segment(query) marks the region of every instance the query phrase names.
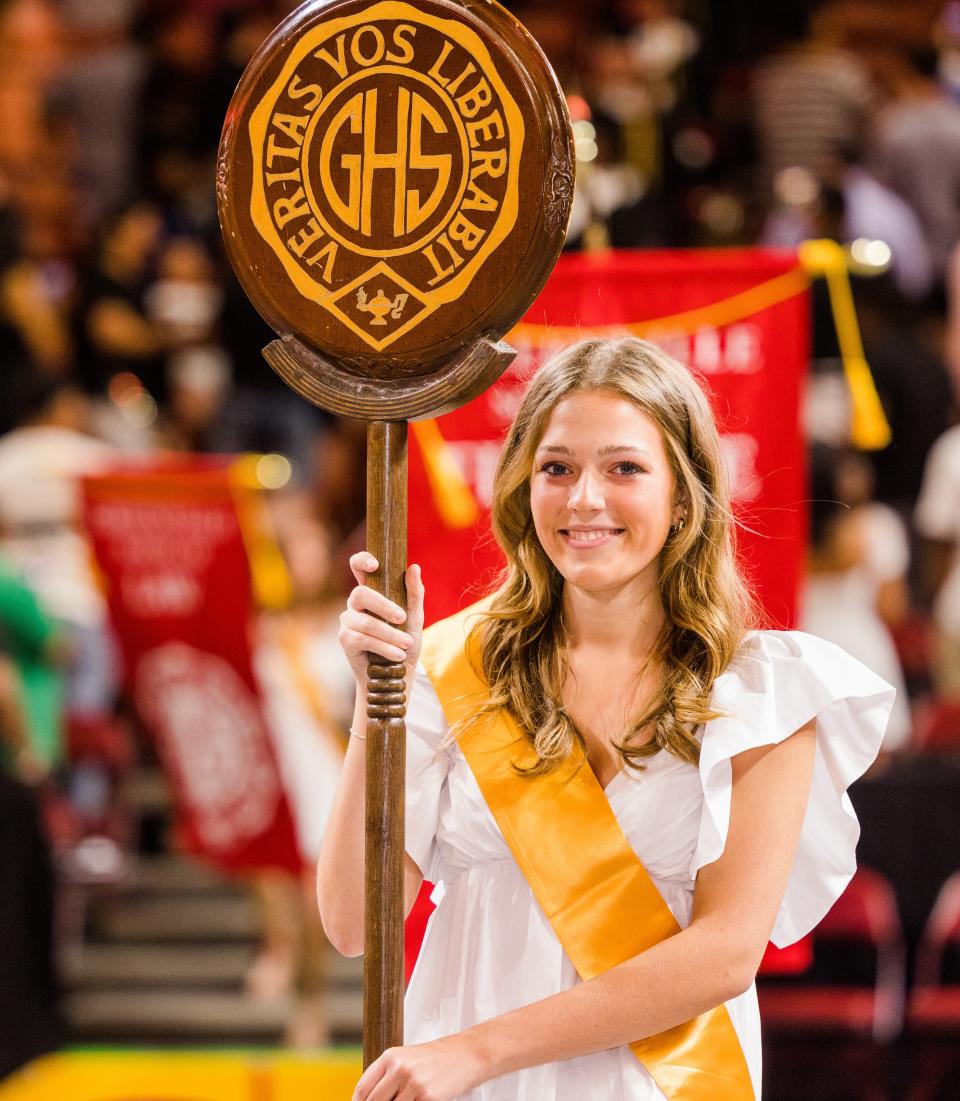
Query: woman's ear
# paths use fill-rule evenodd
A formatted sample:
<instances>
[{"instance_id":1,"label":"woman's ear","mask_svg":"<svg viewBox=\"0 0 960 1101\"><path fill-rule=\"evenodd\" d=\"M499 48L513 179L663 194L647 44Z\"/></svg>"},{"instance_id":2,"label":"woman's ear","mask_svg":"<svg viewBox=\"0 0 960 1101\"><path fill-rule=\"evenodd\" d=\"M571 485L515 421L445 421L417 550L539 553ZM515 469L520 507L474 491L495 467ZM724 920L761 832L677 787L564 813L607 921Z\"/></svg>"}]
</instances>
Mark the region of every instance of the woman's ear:
<instances>
[{"instance_id":1,"label":"woman's ear","mask_svg":"<svg viewBox=\"0 0 960 1101\"><path fill-rule=\"evenodd\" d=\"M687 494L681 491L676 498L672 514L672 524L675 526L682 520L686 522L689 504Z\"/></svg>"}]
</instances>

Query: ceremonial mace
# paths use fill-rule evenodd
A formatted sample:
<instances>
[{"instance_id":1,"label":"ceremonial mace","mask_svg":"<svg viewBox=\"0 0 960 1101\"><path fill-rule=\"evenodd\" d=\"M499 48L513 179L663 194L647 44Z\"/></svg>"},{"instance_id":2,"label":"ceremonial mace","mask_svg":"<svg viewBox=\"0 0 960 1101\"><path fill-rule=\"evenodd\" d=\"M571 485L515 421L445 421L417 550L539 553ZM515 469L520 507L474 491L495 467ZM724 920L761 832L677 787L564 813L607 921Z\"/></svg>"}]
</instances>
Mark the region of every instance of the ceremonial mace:
<instances>
[{"instance_id":1,"label":"ceremonial mace","mask_svg":"<svg viewBox=\"0 0 960 1101\"><path fill-rule=\"evenodd\" d=\"M516 353L500 339L530 306L556 262L566 231L573 194L573 149L565 101L547 60L518 20L492 0L311 0L298 8L268 37L248 66L231 101L220 147L217 176L218 208L228 255L251 302L279 336L263 352L268 363L294 391L326 411L368 421L367 546L380 564L370 583L391 600L405 607L407 422L437 415L476 397L500 376ZM365 866L364 1066L389 1047L402 1043L405 708L404 667L371 654L368 665Z\"/></svg>"}]
</instances>

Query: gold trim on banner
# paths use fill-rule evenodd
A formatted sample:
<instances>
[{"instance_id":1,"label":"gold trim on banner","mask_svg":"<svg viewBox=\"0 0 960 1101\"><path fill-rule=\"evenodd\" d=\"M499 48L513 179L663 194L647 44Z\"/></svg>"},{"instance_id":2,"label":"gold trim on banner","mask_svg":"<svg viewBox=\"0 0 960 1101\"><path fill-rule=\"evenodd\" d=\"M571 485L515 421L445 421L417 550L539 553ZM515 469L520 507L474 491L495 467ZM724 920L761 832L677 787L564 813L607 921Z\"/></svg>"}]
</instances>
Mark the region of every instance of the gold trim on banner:
<instances>
[{"instance_id":1,"label":"gold trim on banner","mask_svg":"<svg viewBox=\"0 0 960 1101\"><path fill-rule=\"evenodd\" d=\"M237 458L229 468L229 481L241 533L247 553L251 575L251 582L257 604L264 609L279 609L289 606L293 596L293 586L281 551L278 544L256 469L261 456L254 454L246 454Z\"/></svg>"},{"instance_id":2,"label":"gold trim on banner","mask_svg":"<svg viewBox=\"0 0 960 1101\"><path fill-rule=\"evenodd\" d=\"M734 323L789 299L809 288L809 279L805 271L799 267L712 304L641 322L573 326L543 325L520 322L505 339L512 341L528 340L532 343L541 343L545 337L578 340L590 335L609 336L626 333L643 338L652 333L691 333L702 327L721 327Z\"/></svg>"},{"instance_id":3,"label":"gold trim on banner","mask_svg":"<svg viewBox=\"0 0 960 1101\"><path fill-rule=\"evenodd\" d=\"M597 779L580 755L546 774L532 778L518 774L513 765L530 765L536 756L533 749L504 710L467 728L458 741L486 802L546 918L581 978L586 981L628 960L679 931L678 924L626 838ZM755 1095L746 1060L726 1006L722 1004L690 1021L629 1045L670 1101L753 1101ZM489 693L479 674L477 648L467 631L487 604L482 602L426 630L421 657L451 726L473 713Z\"/></svg>"},{"instance_id":4,"label":"gold trim on banner","mask_svg":"<svg viewBox=\"0 0 960 1101\"><path fill-rule=\"evenodd\" d=\"M842 247L835 241L825 239L802 242L797 254L806 271L813 275L822 275L826 280L840 352L851 397L852 409L851 440L854 446L862 450L881 450L890 444L891 432L871 372L865 357L850 283L847 257Z\"/></svg>"},{"instance_id":5,"label":"gold trim on banner","mask_svg":"<svg viewBox=\"0 0 960 1101\"><path fill-rule=\"evenodd\" d=\"M475 524L480 514L479 506L471 487L464 477L452 453L451 446L444 440L436 419L411 422L411 427L423 457L424 466L434 501L442 520L447 528L456 530L468 528Z\"/></svg>"}]
</instances>

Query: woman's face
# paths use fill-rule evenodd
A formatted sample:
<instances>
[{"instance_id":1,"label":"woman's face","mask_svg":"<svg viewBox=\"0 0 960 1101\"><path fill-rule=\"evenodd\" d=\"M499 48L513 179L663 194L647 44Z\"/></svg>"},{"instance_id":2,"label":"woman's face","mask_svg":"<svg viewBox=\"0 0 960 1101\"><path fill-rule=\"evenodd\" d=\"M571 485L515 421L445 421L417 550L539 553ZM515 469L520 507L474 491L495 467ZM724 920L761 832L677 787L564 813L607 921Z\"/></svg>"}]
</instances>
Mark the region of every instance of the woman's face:
<instances>
[{"instance_id":1,"label":"woman's face","mask_svg":"<svg viewBox=\"0 0 960 1101\"><path fill-rule=\"evenodd\" d=\"M530 504L536 532L544 550L566 582L589 592L611 592L634 584L644 591L657 582L659 556L671 528L683 511L675 504L676 486L658 425L634 404L607 391L592 391L573 394L560 402L553 411L535 455L530 484Z\"/></svg>"}]
</instances>

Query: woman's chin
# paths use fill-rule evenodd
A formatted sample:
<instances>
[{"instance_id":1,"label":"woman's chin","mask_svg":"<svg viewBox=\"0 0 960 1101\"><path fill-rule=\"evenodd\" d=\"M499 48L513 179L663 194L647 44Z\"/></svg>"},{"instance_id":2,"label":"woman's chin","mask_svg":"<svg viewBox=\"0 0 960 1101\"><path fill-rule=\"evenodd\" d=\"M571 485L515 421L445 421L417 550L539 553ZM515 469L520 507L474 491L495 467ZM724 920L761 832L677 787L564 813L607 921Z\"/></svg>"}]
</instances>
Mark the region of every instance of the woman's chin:
<instances>
[{"instance_id":1,"label":"woman's chin","mask_svg":"<svg viewBox=\"0 0 960 1101\"><path fill-rule=\"evenodd\" d=\"M573 561L565 557L553 563L567 586L571 586L587 595L598 596L602 595L611 596L630 590L637 590L641 595L658 584L659 570L656 560L634 568L617 568L617 563L599 560L592 563Z\"/></svg>"}]
</instances>

